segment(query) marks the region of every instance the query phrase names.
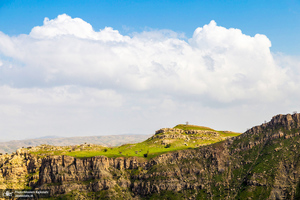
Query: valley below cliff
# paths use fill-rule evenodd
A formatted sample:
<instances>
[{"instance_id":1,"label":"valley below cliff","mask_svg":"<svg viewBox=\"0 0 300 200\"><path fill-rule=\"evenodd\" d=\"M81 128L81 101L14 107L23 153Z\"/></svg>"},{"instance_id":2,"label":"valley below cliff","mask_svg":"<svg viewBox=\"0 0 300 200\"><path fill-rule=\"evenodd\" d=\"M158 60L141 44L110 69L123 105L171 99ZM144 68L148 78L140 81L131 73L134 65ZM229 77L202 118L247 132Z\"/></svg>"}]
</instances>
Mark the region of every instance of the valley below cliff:
<instances>
[{"instance_id":1,"label":"valley below cliff","mask_svg":"<svg viewBox=\"0 0 300 200\"><path fill-rule=\"evenodd\" d=\"M300 198L300 164L299 160L300 144L300 114L279 115L274 116L271 121L252 128L240 135L212 130L190 130L179 127L172 129L162 129L142 144L145 146L151 143L156 149L161 145L160 153L153 152L140 146L131 144L123 147L118 156L108 154L114 150L86 144L75 146L57 148L53 146L47 145L31 148L21 148L14 153L0 156L0 189L41 190L47 190L51 193L49 199L295 199ZM89 152L91 156L79 156L82 151ZM92 149L96 149L102 155L94 155ZM131 150L134 154L127 153L126 149ZM173 147L172 151L166 151ZM137 146L136 150L132 151Z\"/></svg>"}]
</instances>

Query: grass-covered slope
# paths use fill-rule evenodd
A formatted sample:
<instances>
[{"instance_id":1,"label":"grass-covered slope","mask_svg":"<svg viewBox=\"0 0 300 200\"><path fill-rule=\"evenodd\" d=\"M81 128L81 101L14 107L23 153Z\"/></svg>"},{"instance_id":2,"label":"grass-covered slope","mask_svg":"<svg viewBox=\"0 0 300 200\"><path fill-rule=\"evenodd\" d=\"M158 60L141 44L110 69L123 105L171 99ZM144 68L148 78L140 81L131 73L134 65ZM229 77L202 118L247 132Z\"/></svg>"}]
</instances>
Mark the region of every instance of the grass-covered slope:
<instances>
[{"instance_id":1,"label":"grass-covered slope","mask_svg":"<svg viewBox=\"0 0 300 200\"><path fill-rule=\"evenodd\" d=\"M225 140L226 138L240 135L241 134L227 131L217 131L213 129L206 127L191 125L185 125L179 124L173 128L164 130L164 129L159 133L160 130L154 135L143 142L132 144L126 144L116 147L106 147L98 145L93 145L87 144L68 146L57 147L49 145L42 145L34 148L28 149L30 153L40 156L55 155L66 155L81 158L99 156L101 155L109 157L142 157L148 159L152 158L163 153L179 150L197 148L206 145L214 143ZM196 131L192 133L189 131Z\"/></svg>"},{"instance_id":2,"label":"grass-covered slope","mask_svg":"<svg viewBox=\"0 0 300 200\"><path fill-rule=\"evenodd\" d=\"M240 133L229 131L221 131L215 130L211 128L203 126L191 125L178 124L178 125L173 128L176 129L181 129L186 131L191 130L196 130L211 131L219 133L222 137L234 137L242 134Z\"/></svg>"}]
</instances>

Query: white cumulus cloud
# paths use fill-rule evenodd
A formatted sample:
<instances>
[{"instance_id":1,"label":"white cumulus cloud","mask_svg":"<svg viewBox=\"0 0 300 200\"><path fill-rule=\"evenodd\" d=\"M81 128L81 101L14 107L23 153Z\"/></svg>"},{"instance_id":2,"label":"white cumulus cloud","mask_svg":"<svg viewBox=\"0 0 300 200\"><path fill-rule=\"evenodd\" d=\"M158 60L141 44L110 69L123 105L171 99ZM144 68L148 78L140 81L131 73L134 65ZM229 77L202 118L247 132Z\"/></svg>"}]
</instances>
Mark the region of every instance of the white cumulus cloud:
<instances>
[{"instance_id":1,"label":"white cumulus cloud","mask_svg":"<svg viewBox=\"0 0 300 200\"><path fill-rule=\"evenodd\" d=\"M72 18L65 14L61 14L56 19L52 20L45 18L44 21L43 26L37 26L32 29L29 35L34 38L43 39L48 39L57 37L62 36L73 36L77 38L96 40L109 41L122 41L128 38L120 35L118 31L114 30L110 27L105 27L105 29L99 32L95 32L90 24L86 22L79 18Z\"/></svg>"},{"instance_id":2,"label":"white cumulus cloud","mask_svg":"<svg viewBox=\"0 0 300 200\"><path fill-rule=\"evenodd\" d=\"M91 116L100 116L90 110L92 105L96 108L114 109L119 108L119 112L111 113L106 110L103 114L111 121L117 118L125 121L144 112L150 115L157 115L163 110L170 115L182 107L188 108L183 116L188 116L195 110L200 110L205 107L218 110L218 108L226 109L234 106L275 104L284 100L286 95L291 95L300 87L296 80L294 62L286 67L282 67L284 59L276 59L280 56L270 53L271 42L265 35L257 34L253 37L243 34L241 30L219 26L213 21L195 30L192 38L185 40L183 35L169 30L163 30L145 31L141 33L134 33L130 36L120 34L118 30L108 27L96 32L90 24L79 18L74 18L63 14L54 19L45 18L43 25L34 27L28 35L10 36L0 32L0 71L1 76L0 87L4 95L0 99L3 110L7 111L17 106L19 113L29 112L32 104L64 108L60 105L77 105L74 109L89 110ZM188 102L198 108L192 109L187 105ZM292 89L286 91L287 86ZM5 104L9 104L6 110Z\"/></svg>"},{"instance_id":3,"label":"white cumulus cloud","mask_svg":"<svg viewBox=\"0 0 300 200\"><path fill-rule=\"evenodd\" d=\"M183 92L187 94L205 95L217 101L226 102L238 99L248 99L260 95L271 98L279 94L278 87L285 79L284 70L277 66L269 50L271 43L266 36L257 34L253 37L245 35L238 29L228 29L219 26L213 21L201 28L196 29L192 38L187 42L177 37L170 31L157 31L138 34L132 37L124 36L117 31L107 27L97 32L93 30L91 25L79 18L72 18L64 14L52 20L45 18L43 27L34 27L29 35L12 38L2 34L2 39L8 41L2 45L2 53L23 63L26 67L18 70L30 72L29 77L38 84L72 84L77 83L91 85L98 88L121 88L125 90L142 91L148 91L153 90L172 93Z\"/></svg>"}]
</instances>

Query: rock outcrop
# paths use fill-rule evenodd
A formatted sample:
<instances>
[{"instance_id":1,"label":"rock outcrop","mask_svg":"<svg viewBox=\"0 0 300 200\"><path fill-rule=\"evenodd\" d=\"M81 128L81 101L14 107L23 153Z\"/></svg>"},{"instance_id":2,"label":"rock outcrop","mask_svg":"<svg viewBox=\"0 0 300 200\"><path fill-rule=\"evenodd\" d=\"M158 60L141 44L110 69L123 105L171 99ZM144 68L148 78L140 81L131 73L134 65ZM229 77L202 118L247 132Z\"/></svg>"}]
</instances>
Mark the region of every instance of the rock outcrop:
<instances>
[{"instance_id":1,"label":"rock outcrop","mask_svg":"<svg viewBox=\"0 0 300 200\"><path fill-rule=\"evenodd\" d=\"M189 140L193 139L202 140L224 140L225 138L226 137L222 137L217 131L211 130L186 130L175 128L163 128L156 131L154 136L152 136L152 138L165 139L182 139Z\"/></svg>"},{"instance_id":2,"label":"rock outcrop","mask_svg":"<svg viewBox=\"0 0 300 200\"><path fill-rule=\"evenodd\" d=\"M185 130L174 128L164 128L157 130L155 133L155 135L157 135L161 133L180 134L184 133L188 135L198 135L196 134L200 135L215 136L220 136L220 135L217 131L209 130Z\"/></svg>"}]
</instances>

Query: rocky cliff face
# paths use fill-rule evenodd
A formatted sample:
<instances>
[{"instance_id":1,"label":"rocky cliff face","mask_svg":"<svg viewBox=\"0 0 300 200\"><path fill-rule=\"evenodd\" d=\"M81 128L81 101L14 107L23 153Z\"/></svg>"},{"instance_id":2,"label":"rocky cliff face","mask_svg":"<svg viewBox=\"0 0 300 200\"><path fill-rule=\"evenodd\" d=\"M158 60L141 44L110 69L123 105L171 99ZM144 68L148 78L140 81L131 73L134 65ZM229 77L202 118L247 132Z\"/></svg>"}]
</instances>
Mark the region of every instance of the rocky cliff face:
<instances>
[{"instance_id":1,"label":"rocky cliff face","mask_svg":"<svg viewBox=\"0 0 300 200\"><path fill-rule=\"evenodd\" d=\"M11 155L4 155L0 157L0 185L1 189L14 188L50 189L52 196L64 196L70 199L74 198L85 199L188 199L295 199L300 197L300 164L299 160L300 152L300 114L291 115L276 115L270 122L254 127L238 137L211 145L193 149L167 153L149 160L134 157L128 158L109 158L102 156L82 159L66 156L50 156L42 158L29 154L25 149Z\"/></svg>"}]
</instances>

